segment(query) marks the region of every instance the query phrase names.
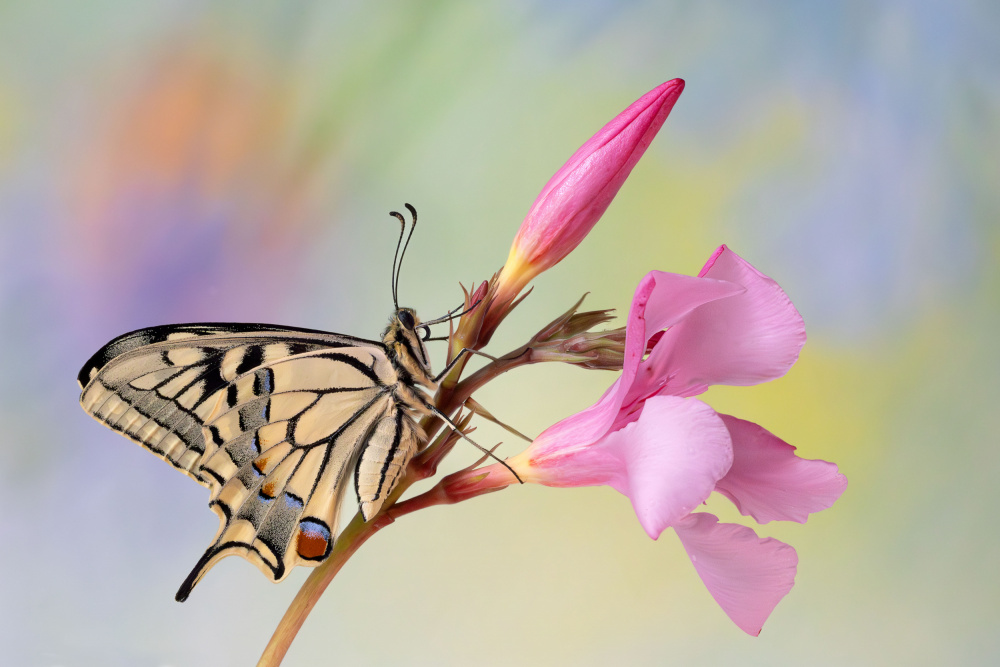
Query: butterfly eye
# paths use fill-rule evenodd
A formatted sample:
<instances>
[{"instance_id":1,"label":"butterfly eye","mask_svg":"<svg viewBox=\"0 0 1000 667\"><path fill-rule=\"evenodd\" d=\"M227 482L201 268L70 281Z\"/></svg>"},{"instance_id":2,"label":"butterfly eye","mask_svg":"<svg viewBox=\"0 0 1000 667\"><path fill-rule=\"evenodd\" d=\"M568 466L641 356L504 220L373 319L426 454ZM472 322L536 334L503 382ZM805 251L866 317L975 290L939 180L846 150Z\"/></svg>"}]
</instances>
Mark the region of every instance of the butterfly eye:
<instances>
[{"instance_id":1,"label":"butterfly eye","mask_svg":"<svg viewBox=\"0 0 1000 667\"><path fill-rule=\"evenodd\" d=\"M415 326L414 318L411 312L407 310L401 309L397 312L397 318L406 330L414 330Z\"/></svg>"}]
</instances>

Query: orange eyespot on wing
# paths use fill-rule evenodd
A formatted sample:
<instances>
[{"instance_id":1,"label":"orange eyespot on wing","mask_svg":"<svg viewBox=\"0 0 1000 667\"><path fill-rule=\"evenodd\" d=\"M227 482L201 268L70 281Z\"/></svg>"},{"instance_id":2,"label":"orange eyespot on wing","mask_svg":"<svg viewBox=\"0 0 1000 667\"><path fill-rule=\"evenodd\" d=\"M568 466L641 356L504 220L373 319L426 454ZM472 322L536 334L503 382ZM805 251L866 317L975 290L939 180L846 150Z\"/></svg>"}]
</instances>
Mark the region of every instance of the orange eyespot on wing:
<instances>
[{"instance_id":1,"label":"orange eyespot on wing","mask_svg":"<svg viewBox=\"0 0 1000 667\"><path fill-rule=\"evenodd\" d=\"M307 560L324 560L332 547L330 528L323 522L313 518L308 518L300 521L297 537L297 552L300 557Z\"/></svg>"},{"instance_id":2,"label":"orange eyespot on wing","mask_svg":"<svg viewBox=\"0 0 1000 667\"><path fill-rule=\"evenodd\" d=\"M374 439L377 445L365 458L364 470L389 470L372 483L375 498L361 497L371 517L374 500L387 496L413 448L409 438L400 452L385 425L408 423L407 434L414 428L405 412L410 403L397 397L400 379L383 343L328 333L260 325L171 325L138 331L115 339L91 358L79 375L83 408L101 422L131 438L211 490L210 507L221 519L218 533L178 591L177 600L185 599L200 579L219 559L237 554L255 565L272 581L280 581L297 565L315 566L327 558L334 544L343 495L364 452Z\"/></svg>"}]
</instances>

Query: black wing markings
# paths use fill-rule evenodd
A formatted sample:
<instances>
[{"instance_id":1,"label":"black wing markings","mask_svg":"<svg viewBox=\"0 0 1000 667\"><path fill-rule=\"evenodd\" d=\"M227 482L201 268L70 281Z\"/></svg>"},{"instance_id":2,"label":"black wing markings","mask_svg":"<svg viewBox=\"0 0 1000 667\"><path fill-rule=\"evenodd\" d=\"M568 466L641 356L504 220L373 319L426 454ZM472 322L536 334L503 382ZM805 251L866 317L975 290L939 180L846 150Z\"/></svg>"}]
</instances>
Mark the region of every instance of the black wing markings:
<instances>
[{"instance_id":1,"label":"black wing markings","mask_svg":"<svg viewBox=\"0 0 1000 667\"><path fill-rule=\"evenodd\" d=\"M243 553L252 562L269 570L273 580L280 580L295 561L286 558L298 525L298 559L316 562L324 560L332 545L330 525L318 516L303 516L304 508L328 469L337 440L382 401L383 406L372 418L371 425L351 442L366 442L376 425L386 418L394 418L396 427L389 458L399 449L404 412L395 401L384 402L394 387L379 376L377 351L390 358L384 343L320 331L268 325L203 324L155 327L126 334L110 342L87 361L78 377L84 389L113 360L151 344L166 343L159 356L159 369L176 368L176 372L149 378L157 382L149 389L133 387L128 376L99 387L110 394L87 411L210 487L208 476L218 485L215 497L229 482L236 481L246 491L236 508L217 496L210 503L223 520L216 542L207 549L178 591L177 599L184 600L209 563L223 552ZM275 385L273 365L303 351L352 367L367 380L366 387L324 387L296 390L316 394L314 399L285 419L287 450L270 469L272 473L293 454L299 457L273 480L254 464L262 452L257 432L269 422L268 409ZM375 394L332 432L318 441L302 445L294 444L294 424L327 393L371 391ZM181 412L202 429L197 437L201 446L193 448L195 438L181 439L186 451L195 451L200 457L192 470L184 469L156 445L162 438L142 439L141 430L164 411ZM288 488L310 451L319 446L326 446L321 464L296 484L312 482L308 498L302 499ZM219 449L224 451L239 473L222 475L205 464L206 438ZM229 411L248 407L264 411L256 415L239 412L239 432L227 440L213 422ZM98 415L109 400L116 397L136 414L127 424L117 424L117 406L103 416ZM245 519L253 529L253 539L224 539L227 529L238 519ZM221 371L226 353L243 346L233 379L227 381ZM202 419L195 412L210 396L229 409ZM197 359L178 364L168 356L172 350L197 348ZM237 383L253 372L252 398L240 403ZM267 344L284 344L288 353L263 365ZM179 437L184 433L184 424L171 417L156 425ZM370 362L334 350L349 347L369 350ZM184 373L190 373L181 386L162 393L158 390ZM356 449L345 469L354 472L363 448ZM186 393L201 382L198 392L179 402ZM389 465L385 465L379 487L383 484ZM145 420L139 429L132 428L140 418ZM265 490L265 481L275 486Z\"/></svg>"},{"instance_id":2,"label":"black wing markings","mask_svg":"<svg viewBox=\"0 0 1000 667\"><path fill-rule=\"evenodd\" d=\"M78 376L81 387L85 388L91 379L110 362L126 354L147 346L165 343L169 346L160 353L165 365L176 367L178 371L144 392L133 388L127 383L120 387L107 387L109 394L101 405L91 410L96 416L108 401L116 397L123 400L145 420L140 427L132 429L137 434L151 422L176 435L184 444L186 450L193 450L200 456L204 454L205 447L198 429L204 422L194 412L203 402L230 383L221 374L219 361L230 350L240 346L249 348L238 365L246 365L247 357L263 356L263 346L269 343L287 345L290 357L298 350L351 347L374 348L386 353L382 342L311 329L263 324L226 323L199 323L195 324L166 325L137 330L117 337L104 346L85 363ZM203 370L172 396L163 396L158 390L184 373L199 367ZM198 348L203 357L184 365L174 364L167 355L170 351L185 347ZM164 410L183 412L190 420L186 430L157 420ZM127 429L134 427L134 421L126 425L104 423L161 456L164 450L129 433ZM374 357L370 368L348 355L339 355L338 360L349 363L378 384L383 384L374 372ZM203 380L206 384L197 401L189 408L179 403L177 399ZM273 387L273 373L268 373L266 381L256 378L254 391L260 395ZM137 406L144 395L157 404L153 411L142 411ZM180 462L164 457L174 467L189 472ZM278 336L248 336L242 334L282 334ZM180 338L170 338L178 334L188 334Z\"/></svg>"},{"instance_id":3,"label":"black wing markings","mask_svg":"<svg viewBox=\"0 0 1000 667\"><path fill-rule=\"evenodd\" d=\"M402 411L397 411L395 417L395 431L393 440L380 472L380 477L379 482L376 487L377 491L373 501L379 499L388 471L402 440L403 416ZM359 457L356 467L355 476L355 481L356 493L360 497L359 468L361 464L361 457Z\"/></svg>"},{"instance_id":4,"label":"black wing markings","mask_svg":"<svg viewBox=\"0 0 1000 667\"><path fill-rule=\"evenodd\" d=\"M170 336L176 334L191 334L191 339L198 337L221 336L225 334L274 333L287 335L282 337L282 342L296 342L315 343L320 339L325 347L375 346L384 350L384 344L380 341L375 341L358 337L307 328L258 323L251 324L243 323L210 322L174 325L163 325L139 329L118 336L99 349L83 366L78 376L78 382L82 388L86 386L94 372L99 371L112 360L123 354L152 344L171 341ZM299 337L295 334L307 334ZM264 340L271 338L264 336ZM186 339L172 339L181 341Z\"/></svg>"},{"instance_id":5,"label":"black wing markings","mask_svg":"<svg viewBox=\"0 0 1000 667\"><path fill-rule=\"evenodd\" d=\"M330 445L324 453L323 459L319 467L319 471L314 480L310 492L310 497L315 493L318 485L323 473L328 465L333 453L333 442L351 425L380 400L384 399L385 391L378 393L367 403L356 411L354 415L350 418L333 434L329 437ZM378 420L376 419L372 421L372 426L360 438L366 440L370 435L372 429ZM397 408L396 411L402 413Z\"/></svg>"}]
</instances>

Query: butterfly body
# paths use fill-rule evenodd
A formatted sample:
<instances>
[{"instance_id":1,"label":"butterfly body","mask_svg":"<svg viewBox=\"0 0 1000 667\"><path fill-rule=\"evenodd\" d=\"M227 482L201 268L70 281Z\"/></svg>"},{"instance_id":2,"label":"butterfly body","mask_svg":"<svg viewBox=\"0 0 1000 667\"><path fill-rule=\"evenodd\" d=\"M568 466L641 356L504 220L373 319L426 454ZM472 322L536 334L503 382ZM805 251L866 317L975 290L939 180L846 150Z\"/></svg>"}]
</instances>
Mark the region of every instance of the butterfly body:
<instances>
[{"instance_id":1,"label":"butterfly body","mask_svg":"<svg viewBox=\"0 0 1000 667\"><path fill-rule=\"evenodd\" d=\"M181 324L143 329L120 336L101 348L80 370L81 405L97 420L129 437L211 490L210 506L221 519L217 536L179 589L176 599L183 600L208 569L226 555L242 555L274 581L281 581L295 565L315 565L327 558L336 536L341 500L353 474L360 509L366 521L376 515L424 439L416 420L433 410L426 392L436 389L427 351L417 331L422 326L412 309L397 308L380 342L308 329L255 324Z\"/></svg>"}]
</instances>

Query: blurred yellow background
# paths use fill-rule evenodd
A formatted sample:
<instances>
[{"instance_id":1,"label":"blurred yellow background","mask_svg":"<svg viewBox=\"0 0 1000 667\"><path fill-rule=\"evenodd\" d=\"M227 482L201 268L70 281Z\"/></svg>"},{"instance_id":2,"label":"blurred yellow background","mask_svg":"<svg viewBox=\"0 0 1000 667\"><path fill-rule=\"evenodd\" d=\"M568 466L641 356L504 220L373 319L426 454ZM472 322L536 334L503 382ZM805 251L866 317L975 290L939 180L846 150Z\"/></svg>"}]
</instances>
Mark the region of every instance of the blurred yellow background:
<instances>
[{"instance_id":1,"label":"blurred yellow background","mask_svg":"<svg viewBox=\"0 0 1000 667\"><path fill-rule=\"evenodd\" d=\"M1000 533L998 525L999 282L1000 12L992 2L780 3L557 1L405 3L121 2L0 4L0 454L0 661L14 665L252 665L307 572L274 586L241 558L222 561L181 606L172 596L217 529L204 489L82 413L74 376L91 353L120 333L143 326L184 321L268 321L378 338L392 306L388 282L397 227L387 212L412 202L422 219L402 271L400 298L428 318L458 304L461 291L499 269L518 225L545 181L584 140L648 89L675 76L688 85L663 129L593 233L566 261L538 279L533 294L505 324L488 350L502 355L589 291L587 305L626 313L633 288L651 268L693 274L722 242L781 284L804 315L810 340L787 377L759 388L712 388L706 399L719 410L757 421L811 457L835 461L850 480L842 500L804 525L766 525L757 531L790 542L801 555L797 583L755 639L741 633L711 599L670 530L657 543L646 538L625 498L608 489L520 488L408 516L367 543L330 587L295 642L285 664L782 665L991 664L1000 659ZM593 402L614 378L610 373L537 365L500 379L476 396L490 411L531 435ZM509 455L523 445L484 425L475 437ZM477 458L460 444L451 469ZM712 500L725 521L738 517Z\"/></svg>"}]
</instances>

